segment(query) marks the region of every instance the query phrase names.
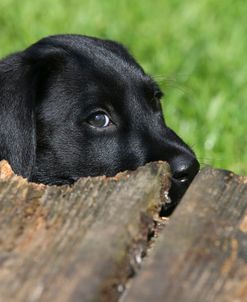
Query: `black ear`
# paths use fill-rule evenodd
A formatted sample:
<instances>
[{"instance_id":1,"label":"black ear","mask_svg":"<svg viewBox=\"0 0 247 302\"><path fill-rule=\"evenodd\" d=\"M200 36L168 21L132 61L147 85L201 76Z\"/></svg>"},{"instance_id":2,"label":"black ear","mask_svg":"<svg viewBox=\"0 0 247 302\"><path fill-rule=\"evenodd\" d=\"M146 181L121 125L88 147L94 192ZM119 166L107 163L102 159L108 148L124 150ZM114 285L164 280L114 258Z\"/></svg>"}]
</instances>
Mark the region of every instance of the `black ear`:
<instances>
[{"instance_id":1,"label":"black ear","mask_svg":"<svg viewBox=\"0 0 247 302\"><path fill-rule=\"evenodd\" d=\"M50 71L56 69L58 65L58 61L64 57L64 52L62 49L41 41L22 52L12 55L0 61L0 160L7 159L16 173L28 178L31 174L36 161L36 133L35 110L37 92L43 84L42 82Z\"/></svg>"}]
</instances>

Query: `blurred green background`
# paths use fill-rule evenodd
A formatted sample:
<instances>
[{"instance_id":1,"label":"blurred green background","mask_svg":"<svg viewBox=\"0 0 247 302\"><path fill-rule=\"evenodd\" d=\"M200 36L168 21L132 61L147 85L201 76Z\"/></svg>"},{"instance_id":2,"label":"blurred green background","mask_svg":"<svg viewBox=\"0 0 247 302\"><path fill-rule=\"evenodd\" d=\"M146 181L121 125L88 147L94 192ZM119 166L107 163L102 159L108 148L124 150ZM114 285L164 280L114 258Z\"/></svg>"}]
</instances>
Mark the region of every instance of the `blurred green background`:
<instances>
[{"instance_id":1,"label":"blurred green background","mask_svg":"<svg viewBox=\"0 0 247 302\"><path fill-rule=\"evenodd\" d=\"M202 165L207 164L217 167L229 169L242 174L247 174L247 137L246 133L247 89L247 1L239 0L189 0L185 1L173 0L139 0L42 0L38 1L30 0L0 0L0 56L23 49L43 36L60 33L78 33L116 40L126 45L131 52L148 73L154 76L167 95L162 102L167 122L187 143L193 147Z\"/></svg>"}]
</instances>

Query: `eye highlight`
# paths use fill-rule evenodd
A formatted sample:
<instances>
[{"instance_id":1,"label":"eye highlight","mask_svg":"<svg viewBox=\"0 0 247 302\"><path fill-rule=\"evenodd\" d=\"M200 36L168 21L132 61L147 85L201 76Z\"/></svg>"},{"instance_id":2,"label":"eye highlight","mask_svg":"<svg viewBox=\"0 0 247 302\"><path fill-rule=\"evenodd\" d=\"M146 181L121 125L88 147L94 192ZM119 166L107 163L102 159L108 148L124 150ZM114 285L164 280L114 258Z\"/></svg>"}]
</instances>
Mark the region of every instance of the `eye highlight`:
<instances>
[{"instance_id":1,"label":"eye highlight","mask_svg":"<svg viewBox=\"0 0 247 302\"><path fill-rule=\"evenodd\" d=\"M104 128L108 127L111 123L111 121L107 114L106 114L102 112L98 112L91 114L87 121L91 126L98 128Z\"/></svg>"}]
</instances>

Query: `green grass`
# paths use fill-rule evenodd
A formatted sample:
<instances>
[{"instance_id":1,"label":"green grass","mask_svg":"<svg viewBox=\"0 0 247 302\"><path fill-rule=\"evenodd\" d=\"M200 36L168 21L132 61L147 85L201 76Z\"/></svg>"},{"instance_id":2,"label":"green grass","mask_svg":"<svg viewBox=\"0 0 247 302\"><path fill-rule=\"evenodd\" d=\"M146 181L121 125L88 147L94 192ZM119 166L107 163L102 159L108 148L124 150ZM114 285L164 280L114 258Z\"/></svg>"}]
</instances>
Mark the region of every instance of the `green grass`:
<instances>
[{"instance_id":1,"label":"green grass","mask_svg":"<svg viewBox=\"0 0 247 302\"><path fill-rule=\"evenodd\" d=\"M77 33L91 35L118 40L127 46L147 72L154 76L166 92L166 96L163 102L167 123L194 148L202 164L209 164L217 167L229 169L239 173L247 174L247 128L246 124L247 102L247 41L246 37L247 29L247 2L240 0L190 0L186 1L170 0L147 0L143 1L133 0L43 0L38 1L28 0L19 1L15 0L0 0L0 55L3 56L11 52L24 48L33 42L44 36L59 33Z\"/></svg>"}]
</instances>

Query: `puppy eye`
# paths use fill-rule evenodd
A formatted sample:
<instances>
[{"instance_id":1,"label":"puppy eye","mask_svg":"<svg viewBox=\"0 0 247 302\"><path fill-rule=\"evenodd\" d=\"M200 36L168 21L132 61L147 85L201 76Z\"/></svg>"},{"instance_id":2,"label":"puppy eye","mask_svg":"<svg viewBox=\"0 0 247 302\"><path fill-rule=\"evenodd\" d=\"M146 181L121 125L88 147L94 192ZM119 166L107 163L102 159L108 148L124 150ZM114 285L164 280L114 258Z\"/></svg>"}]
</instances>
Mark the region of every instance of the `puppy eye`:
<instances>
[{"instance_id":1,"label":"puppy eye","mask_svg":"<svg viewBox=\"0 0 247 302\"><path fill-rule=\"evenodd\" d=\"M106 114L102 112L99 112L92 114L87 121L90 125L99 128L103 128L108 127L111 123L111 121L107 114Z\"/></svg>"}]
</instances>

